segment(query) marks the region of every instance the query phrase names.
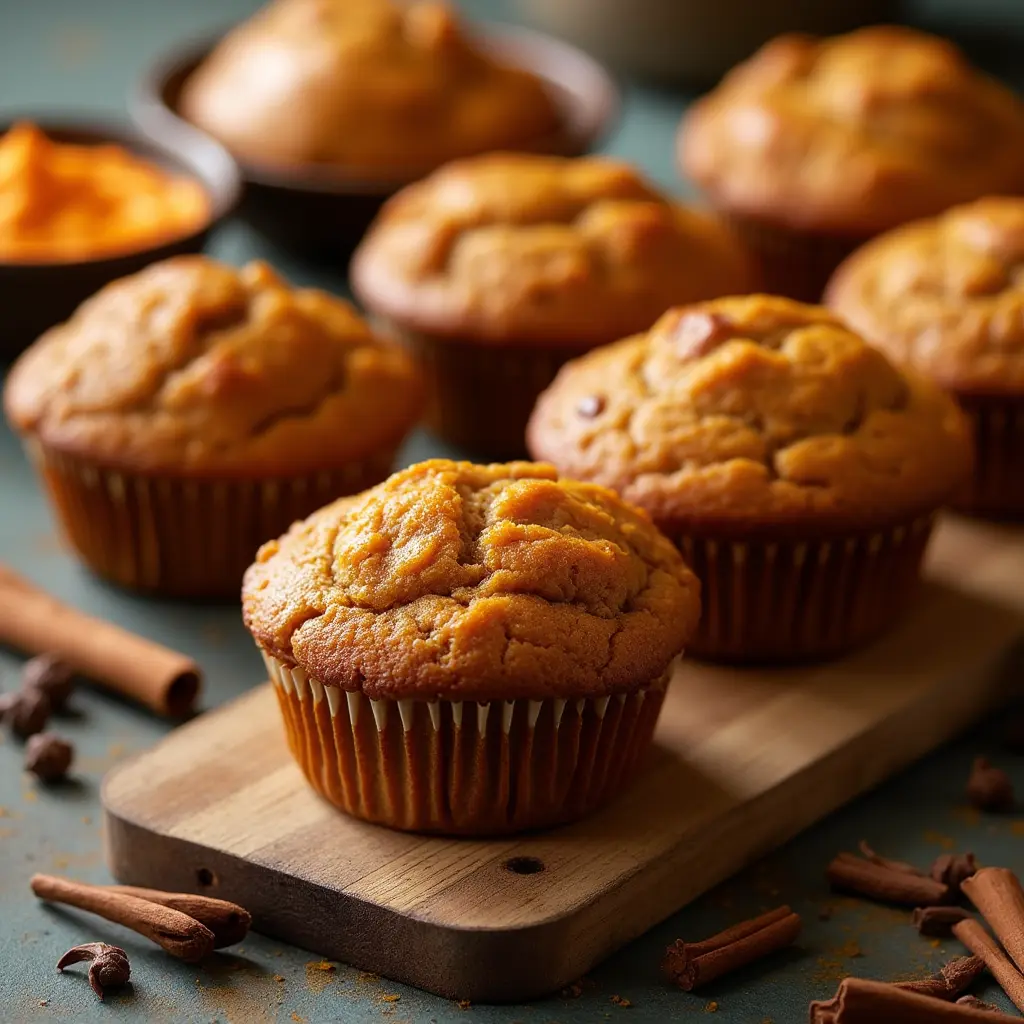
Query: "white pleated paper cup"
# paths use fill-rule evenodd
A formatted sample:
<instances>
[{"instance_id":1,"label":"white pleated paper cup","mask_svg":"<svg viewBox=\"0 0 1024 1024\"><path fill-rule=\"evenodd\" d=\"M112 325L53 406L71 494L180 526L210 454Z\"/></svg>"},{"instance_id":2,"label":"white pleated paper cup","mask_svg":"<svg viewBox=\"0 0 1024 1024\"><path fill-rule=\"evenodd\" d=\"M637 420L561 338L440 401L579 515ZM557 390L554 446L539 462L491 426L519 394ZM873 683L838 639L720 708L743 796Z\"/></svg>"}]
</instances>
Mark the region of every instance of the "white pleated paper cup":
<instances>
[{"instance_id":1,"label":"white pleated paper cup","mask_svg":"<svg viewBox=\"0 0 1024 1024\"><path fill-rule=\"evenodd\" d=\"M262 652L281 708L290 750L310 785L327 801L352 816L401 830L460 835L495 835L551 826L580 818L610 800L631 777L651 741L664 698L669 672L641 689L599 698L492 701L372 700L363 694L323 685L302 671Z\"/></svg>"},{"instance_id":2,"label":"white pleated paper cup","mask_svg":"<svg viewBox=\"0 0 1024 1024\"><path fill-rule=\"evenodd\" d=\"M698 657L727 662L793 662L822 660L865 645L893 625L908 608L917 590L924 553L934 524L934 513L891 528L816 539L784 541L736 540L668 531L701 583L702 613L697 633L687 651Z\"/></svg>"},{"instance_id":3,"label":"white pleated paper cup","mask_svg":"<svg viewBox=\"0 0 1024 1024\"><path fill-rule=\"evenodd\" d=\"M238 598L242 577L262 543L283 534L295 520L302 519L335 498L365 490L388 477L394 457L393 449L336 470L292 478L238 479L181 478L120 471L65 454L30 439L24 447L46 488L63 533L83 561L95 574L126 588L168 596L194 598Z\"/></svg>"}]
</instances>

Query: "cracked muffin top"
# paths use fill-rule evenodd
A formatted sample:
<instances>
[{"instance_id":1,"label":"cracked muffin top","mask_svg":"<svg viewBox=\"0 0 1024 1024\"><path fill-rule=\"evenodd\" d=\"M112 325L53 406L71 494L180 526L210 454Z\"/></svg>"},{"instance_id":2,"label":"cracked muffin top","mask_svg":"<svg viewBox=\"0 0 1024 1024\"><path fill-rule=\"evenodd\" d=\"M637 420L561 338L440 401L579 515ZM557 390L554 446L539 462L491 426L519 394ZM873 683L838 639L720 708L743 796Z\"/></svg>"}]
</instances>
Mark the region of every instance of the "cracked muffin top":
<instances>
[{"instance_id":1,"label":"cracked muffin top","mask_svg":"<svg viewBox=\"0 0 1024 1024\"><path fill-rule=\"evenodd\" d=\"M197 475L300 475L332 469L398 443L419 415L422 387L410 359L398 347L377 339L349 304L318 290L292 288L260 261L237 269L197 255L168 260L108 285L80 307L68 322L50 329L19 358L8 376L4 396L7 418L17 430L67 454L77 454L115 468Z\"/></svg>"},{"instance_id":2,"label":"cracked muffin top","mask_svg":"<svg viewBox=\"0 0 1024 1024\"><path fill-rule=\"evenodd\" d=\"M939 217L910 224L875 239L853 255L839 268L828 287L826 301L852 326L898 362L911 366L957 392L976 394L1018 394L1024 391L1024 198L992 197L953 209Z\"/></svg>"},{"instance_id":3,"label":"cracked muffin top","mask_svg":"<svg viewBox=\"0 0 1024 1024\"><path fill-rule=\"evenodd\" d=\"M492 154L451 164L401 191L387 203L355 255L352 267L352 286L365 305L404 327L485 342L506 341L595 345L644 329L671 305L750 290L754 283L748 256L729 231L710 216L676 204L657 192L628 164L604 158L564 158L517 154Z\"/></svg>"},{"instance_id":4,"label":"cracked muffin top","mask_svg":"<svg viewBox=\"0 0 1024 1024\"><path fill-rule=\"evenodd\" d=\"M879 526L936 509L965 480L972 455L965 419L951 399L927 380L900 370L825 309L768 295L723 299L668 311L649 332L595 351L567 364L538 402L526 434L531 454L554 462L565 474L616 488L625 499L645 508L664 529L703 527L746 532L800 524L823 529Z\"/></svg>"},{"instance_id":5,"label":"cracked muffin top","mask_svg":"<svg viewBox=\"0 0 1024 1024\"><path fill-rule=\"evenodd\" d=\"M878 26L823 40L792 33L776 38L727 75L716 89L692 106L679 131L679 152L682 168L711 196L718 207L799 230L866 236L990 193L1024 192L1024 103L1009 90L972 67L952 43L905 27Z\"/></svg>"},{"instance_id":6,"label":"cracked muffin top","mask_svg":"<svg viewBox=\"0 0 1024 1024\"><path fill-rule=\"evenodd\" d=\"M526 71L499 63L468 37L448 4L428 0L400 5L390 0L277 0L228 34L186 83L180 104L184 115L248 161L285 168L316 164L373 179L411 180L449 159L499 148L550 147L563 132L562 117L539 78Z\"/></svg>"},{"instance_id":7,"label":"cracked muffin top","mask_svg":"<svg viewBox=\"0 0 1024 1024\"><path fill-rule=\"evenodd\" d=\"M642 688L660 677L692 634L699 614L699 585L672 544L642 514L602 487L559 479L552 466L520 463L486 465L436 460L412 466L363 494L333 502L261 549L243 581L244 623L267 654L303 669L321 683L364 692L370 699L389 698L498 700L595 697Z\"/></svg>"}]
</instances>

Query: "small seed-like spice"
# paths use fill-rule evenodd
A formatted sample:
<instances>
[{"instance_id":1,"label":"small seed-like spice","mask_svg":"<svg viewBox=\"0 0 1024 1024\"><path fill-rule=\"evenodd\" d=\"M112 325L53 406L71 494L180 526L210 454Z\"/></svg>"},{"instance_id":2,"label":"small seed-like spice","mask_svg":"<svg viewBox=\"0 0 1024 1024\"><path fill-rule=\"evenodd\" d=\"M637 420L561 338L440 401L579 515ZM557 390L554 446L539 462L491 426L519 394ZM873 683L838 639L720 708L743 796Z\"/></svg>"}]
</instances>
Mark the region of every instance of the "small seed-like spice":
<instances>
[{"instance_id":1,"label":"small seed-like spice","mask_svg":"<svg viewBox=\"0 0 1024 1024\"><path fill-rule=\"evenodd\" d=\"M43 654L29 660L23 667L21 679L22 690L38 689L46 694L53 710L61 710L74 689L74 671L69 665L53 654Z\"/></svg>"},{"instance_id":2,"label":"small seed-like spice","mask_svg":"<svg viewBox=\"0 0 1024 1024\"><path fill-rule=\"evenodd\" d=\"M950 890L951 897L959 896L962 882L974 875L978 869L974 854L969 852L963 855L953 854L942 854L933 863L929 872L932 879L947 885Z\"/></svg>"},{"instance_id":3,"label":"small seed-like spice","mask_svg":"<svg viewBox=\"0 0 1024 1024\"><path fill-rule=\"evenodd\" d=\"M913 925L921 935L935 937L949 937L952 933L952 926L971 916L969 912L959 907L921 907L914 910L912 920Z\"/></svg>"},{"instance_id":4,"label":"small seed-like spice","mask_svg":"<svg viewBox=\"0 0 1024 1024\"><path fill-rule=\"evenodd\" d=\"M44 782L55 781L65 776L73 761L74 749L68 741L53 733L37 733L29 738L25 751L24 766L25 770L35 775Z\"/></svg>"},{"instance_id":5,"label":"small seed-like spice","mask_svg":"<svg viewBox=\"0 0 1024 1024\"><path fill-rule=\"evenodd\" d=\"M998 812L1012 810L1015 801L1012 783L1006 772L994 766L984 757L977 757L974 762L966 790L968 798L973 805L982 810Z\"/></svg>"},{"instance_id":6,"label":"small seed-like spice","mask_svg":"<svg viewBox=\"0 0 1024 1024\"><path fill-rule=\"evenodd\" d=\"M73 947L64 954L57 963L57 969L62 972L68 966L81 961L91 961L88 975L89 983L101 1001L104 997L105 990L122 986L130 979L130 965L127 955L123 949L100 942L94 942Z\"/></svg>"},{"instance_id":7,"label":"small seed-like spice","mask_svg":"<svg viewBox=\"0 0 1024 1024\"><path fill-rule=\"evenodd\" d=\"M44 692L37 690L23 690L17 694L15 702L5 717L13 733L19 737L26 738L44 730L51 711L50 700Z\"/></svg>"}]
</instances>

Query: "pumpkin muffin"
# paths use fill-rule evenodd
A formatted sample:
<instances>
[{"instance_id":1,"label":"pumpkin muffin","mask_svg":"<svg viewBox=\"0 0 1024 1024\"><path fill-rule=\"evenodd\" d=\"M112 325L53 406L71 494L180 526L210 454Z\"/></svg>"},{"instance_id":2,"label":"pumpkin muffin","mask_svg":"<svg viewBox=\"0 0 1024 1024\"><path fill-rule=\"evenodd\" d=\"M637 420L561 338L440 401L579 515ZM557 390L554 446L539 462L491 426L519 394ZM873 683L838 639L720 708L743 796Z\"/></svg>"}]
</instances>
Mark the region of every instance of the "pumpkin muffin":
<instances>
[{"instance_id":1,"label":"pumpkin muffin","mask_svg":"<svg viewBox=\"0 0 1024 1024\"><path fill-rule=\"evenodd\" d=\"M717 88L691 107L680 129L678 148L681 167L731 220L762 256L767 286L773 291L816 302L829 276L840 261L867 238L901 224L992 193L1024 193L1024 104L1009 90L972 67L952 43L908 28L878 25L834 38L819 39L793 34L778 37L728 74Z\"/></svg>"},{"instance_id":2,"label":"pumpkin muffin","mask_svg":"<svg viewBox=\"0 0 1024 1024\"><path fill-rule=\"evenodd\" d=\"M957 399L973 421L977 455L973 485L958 504L966 510L995 517L1024 518L1024 273L1024 198L992 197L952 209L940 217L915 222L881 236L856 252L840 267L827 289L827 302L852 326L898 362L934 379Z\"/></svg>"},{"instance_id":3,"label":"pumpkin muffin","mask_svg":"<svg viewBox=\"0 0 1024 1024\"><path fill-rule=\"evenodd\" d=\"M179 105L184 115L248 162L286 170L318 165L346 176L376 182L413 180L450 159L500 148L549 148L565 132L558 110L539 79L529 72L501 64L470 40L449 5L428 0L403 5L388 0L277 0L227 34L185 84Z\"/></svg>"},{"instance_id":4,"label":"pumpkin muffin","mask_svg":"<svg viewBox=\"0 0 1024 1024\"><path fill-rule=\"evenodd\" d=\"M291 750L311 785L326 799L352 815L396 828L456 834L501 833L552 825L579 817L603 803L624 785L651 739L674 659L692 634L699 612L698 583L670 542L639 512L602 487L559 479L552 467L525 463L488 465L435 460L410 467L362 495L338 500L262 547L243 584L243 618L264 656L279 700Z\"/></svg>"},{"instance_id":5,"label":"pumpkin muffin","mask_svg":"<svg viewBox=\"0 0 1024 1024\"><path fill-rule=\"evenodd\" d=\"M291 288L261 262L236 269L199 256L170 259L107 286L80 307L71 320L48 331L16 362L5 385L5 408L47 487L63 529L84 561L98 574L127 587L173 595L199 597L236 595L240 578L260 544L330 499L359 491L388 476L395 450L419 415L422 386L406 353L376 338L348 304L319 291Z\"/></svg>"},{"instance_id":6,"label":"pumpkin muffin","mask_svg":"<svg viewBox=\"0 0 1024 1024\"><path fill-rule=\"evenodd\" d=\"M706 657L739 661L794 660L831 656L873 638L902 611L912 593L934 515L969 475L971 455L967 423L953 401L931 382L896 367L826 310L776 297L757 295L709 302L669 311L648 331L569 363L540 399L527 433L531 452L556 464L565 474L609 486L650 513L656 524L677 543L703 584L704 614L691 650Z\"/></svg>"},{"instance_id":7,"label":"pumpkin muffin","mask_svg":"<svg viewBox=\"0 0 1024 1024\"><path fill-rule=\"evenodd\" d=\"M355 255L351 269L353 290L382 325L410 346L425 367L429 385L427 422L442 439L489 456L515 456L524 451L523 432L535 399L567 358L646 327L670 305L748 290L754 281L748 256L726 228L707 215L676 204L657 192L627 164L603 158L571 159L531 155L494 154L449 165L390 199Z\"/></svg>"}]
</instances>

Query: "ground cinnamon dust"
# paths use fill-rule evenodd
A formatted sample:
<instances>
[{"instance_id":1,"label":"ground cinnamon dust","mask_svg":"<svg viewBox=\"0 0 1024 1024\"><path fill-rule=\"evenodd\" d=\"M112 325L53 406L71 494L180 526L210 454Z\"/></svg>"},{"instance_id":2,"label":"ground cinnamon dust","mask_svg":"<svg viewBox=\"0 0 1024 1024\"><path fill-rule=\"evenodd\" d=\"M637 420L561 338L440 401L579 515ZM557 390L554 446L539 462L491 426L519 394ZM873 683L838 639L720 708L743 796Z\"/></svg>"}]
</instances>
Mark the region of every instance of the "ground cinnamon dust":
<instances>
[{"instance_id":1,"label":"ground cinnamon dust","mask_svg":"<svg viewBox=\"0 0 1024 1024\"><path fill-rule=\"evenodd\" d=\"M173 176L116 145L82 145L54 142L34 125L19 122L0 138L0 260L11 262L61 262L105 257L135 251L197 231L210 215L210 201L197 181Z\"/></svg>"}]
</instances>

